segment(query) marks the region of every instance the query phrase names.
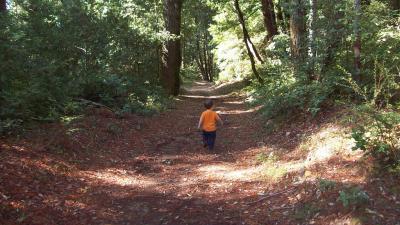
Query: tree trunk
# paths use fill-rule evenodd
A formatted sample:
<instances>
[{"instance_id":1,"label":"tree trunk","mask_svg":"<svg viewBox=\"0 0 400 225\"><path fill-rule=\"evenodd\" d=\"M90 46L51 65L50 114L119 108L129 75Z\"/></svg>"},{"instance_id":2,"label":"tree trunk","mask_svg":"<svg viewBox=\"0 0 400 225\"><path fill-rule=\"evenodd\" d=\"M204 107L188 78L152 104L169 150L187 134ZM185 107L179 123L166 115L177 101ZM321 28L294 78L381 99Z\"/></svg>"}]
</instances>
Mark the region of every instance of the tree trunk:
<instances>
[{"instance_id":1,"label":"tree trunk","mask_svg":"<svg viewBox=\"0 0 400 225\"><path fill-rule=\"evenodd\" d=\"M393 10L400 11L400 1L398 0L391 0L391 5Z\"/></svg>"},{"instance_id":2,"label":"tree trunk","mask_svg":"<svg viewBox=\"0 0 400 225\"><path fill-rule=\"evenodd\" d=\"M316 25L317 17L317 11L318 9L317 4L317 0L311 0L311 11L312 9L310 24L310 46L311 56L309 68L309 75L311 79L317 79L316 75L315 74L315 66L317 50L316 47L316 39L317 33L316 35L317 29Z\"/></svg>"},{"instance_id":3,"label":"tree trunk","mask_svg":"<svg viewBox=\"0 0 400 225\"><path fill-rule=\"evenodd\" d=\"M164 0L164 17L166 29L171 35L174 35L173 39L168 40L164 44L162 54L162 62L161 83L167 93L171 95L178 95L180 87L180 71L182 60L180 37L181 19L182 0Z\"/></svg>"},{"instance_id":4,"label":"tree trunk","mask_svg":"<svg viewBox=\"0 0 400 225\"><path fill-rule=\"evenodd\" d=\"M205 54L204 50L205 52L204 44L202 49L201 38L198 34L197 37L196 46L197 50L197 56L196 61L202 76L203 80L208 81L210 81L209 78L207 70L206 61Z\"/></svg>"},{"instance_id":5,"label":"tree trunk","mask_svg":"<svg viewBox=\"0 0 400 225\"><path fill-rule=\"evenodd\" d=\"M0 12L7 11L7 0L0 0Z\"/></svg>"},{"instance_id":6,"label":"tree trunk","mask_svg":"<svg viewBox=\"0 0 400 225\"><path fill-rule=\"evenodd\" d=\"M242 28L243 38L243 40L245 44L251 64L252 70L259 83L263 84L263 80L257 71L255 64L255 58L250 47L250 43L252 45L249 34L246 27L243 14L240 8L238 0L234 0L234 4L235 10L238 16L238 18ZM260 61L261 62L263 62L253 44L253 51Z\"/></svg>"},{"instance_id":7,"label":"tree trunk","mask_svg":"<svg viewBox=\"0 0 400 225\"><path fill-rule=\"evenodd\" d=\"M273 0L261 0L263 17L264 21L264 25L267 31L267 40L270 41L273 37L274 36L278 34L278 30L274 8Z\"/></svg>"},{"instance_id":8,"label":"tree trunk","mask_svg":"<svg viewBox=\"0 0 400 225\"><path fill-rule=\"evenodd\" d=\"M209 58L208 56L209 62L208 61L209 65L209 78L211 82L214 80L214 69L213 54L209 51L208 50Z\"/></svg>"},{"instance_id":9,"label":"tree trunk","mask_svg":"<svg viewBox=\"0 0 400 225\"><path fill-rule=\"evenodd\" d=\"M277 7L277 15L276 13L277 19L277 23L280 28L281 28L281 32L286 33L286 31L284 17L281 4L279 0L278 3L276 7Z\"/></svg>"},{"instance_id":10,"label":"tree trunk","mask_svg":"<svg viewBox=\"0 0 400 225\"><path fill-rule=\"evenodd\" d=\"M354 51L354 77L353 77L355 81L359 83L360 82L361 66L361 35L360 26L361 6L361 0L355 0L354 3L355 16L354 21L354 35L355 39L353 47Z\"/></svg>"},{"instance_id":11,"label":"tree trunk","mask_svg":"<svg viewBox=\"0 0 400 225\"><path fill-rule=\"evenodd\" d=\"M290 27L291 47L291 51L296 75L299 76L303 72L306 67L307 51L307 42L306 25L306 21L305 17L306 15L305 4L305 0L292 0L292 11L290 21Z\"/></svg>"}]
</instances>

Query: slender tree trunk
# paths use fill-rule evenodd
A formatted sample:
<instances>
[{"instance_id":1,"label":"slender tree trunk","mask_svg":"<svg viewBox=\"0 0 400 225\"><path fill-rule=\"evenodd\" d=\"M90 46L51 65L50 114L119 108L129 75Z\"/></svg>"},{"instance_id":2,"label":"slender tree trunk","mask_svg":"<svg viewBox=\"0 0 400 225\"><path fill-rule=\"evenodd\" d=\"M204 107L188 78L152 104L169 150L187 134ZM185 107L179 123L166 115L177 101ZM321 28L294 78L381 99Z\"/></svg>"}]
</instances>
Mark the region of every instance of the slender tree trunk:
<instances>
[{"instance_id":1,"label":"slender tree trunk","mask_svg":"<svg viewBox=\"0 0 400 225\"><path fill-rule=\"evenodd\" d=\"M207 34L204 34L203 43L203 51L202 51L204 62L204 67L206 74L207 80L210 81L209 74L208 63L207 46Z\"/></svg>"},{"instance_id":2,"label":"slender tree trunk","mask_svg":"<svg viewBox=\"0 0 400 225\"><path fill-rule=\"evenodd\" d=\"M276 6L277 10L277 15L276 13L277 19L277 23L280 28L281 28L281 32L285 33L286 31L284 17L281 4L279 0L278 3Z\"/></svg>"},{"instance_id":3,"label":"slender tree trunk","mask_svg":"<svg viewBox=\"0 0 400 225\"><path fill-rule=\"evenodd\" d=\"M264 21L264 25L267 31L267 40L270 41L273 37L274 36L278 34L278 30L275 13L274 8L273 0L261 0L263 17Z\"/></svg>"},{"instance_id":4,"label":"slender tree trunk","mask_svg":"<svg viewBox=\"0 0 400 225\"><path fill-rule=\"evenodd\" d=\"M316 35L317 29L316 30L317 12L318 9L317 4L317 0L311 0L311 11L312 9L310 24L310 46L311 56L309 70L309 75L311 79L317 79L316 75L315 74L315 66L317 50L316 47L316 39L317 33Z\"/></svg>"},{"instance_id":5,"label":"slender tree trunk","mask_svg":"<svg viewBox=\"0 0 400 225\"><path fill-rule=\"evenodd\" d=\"M393 10L395 10L400 11L400 1L398 0L391 0L391 5Z\"/></svg>"},{"instance_id":6,"label":"slender tree trunk","mask_svg":"<svg viewBox=\"0 0 400 225\"><path fill-rule=\"evenodd\" d=\"M209 54L208 60L209 58L209 78L211 82L214 80L214 64L213 59L213 55L209 50L208 54Z\"/></svg>"},{"instance_id":7,"label":"slender tree trunk","mask_svg":"<svg viewBox=\"0 0 400 225\"><path fill-rule=\"evenodd\" d=\"M361 66L361 35L360 26L361 6L361 0L355 0L354 3L355 16L354 21L354 35L355 39L353 47L354 53L354 80L359 83L360 82Z\"/></svg>"},{"instance_id":8,"label":"slender tree trunk","mask_svg":"<svg viewBox=\"0 0 400 225\"><path fill-rule=\"evenodd\" d=\"M0 12L5 11L7 11L7 0L0 0Z\"/></svg>"},{"instance_id":9,"label":"slender tree trunk","mask_svg":"<svg viewBox=\"0 0 400 225\"><path fill-rule=\"evenodd\" d=\"M196 37L198 38L197 42L196 47L197 45L197 58L196 60L200 71L204 81L209 81L208 79L207 72L205 68L205 65L202 52L201 46L200 41L201 43L201 40L199 36Z\"/></svg>"},{"instance_id":10,"label":"slender tree trunk","mask_svg":"<svg viewBox=\"0 0 400 225\"><path fill-rule=\"evenodd\" d=\"M165 42L163 47L162 58L163 65L162 66L161 78L161 82L166 92L171 95L178 95L180 87L180 70L182 61L181 44L180 36L181 26L181 18L182 0L164 0L164 17L166 29L170 34L175 36L174 38Z\"/></svg>"},{"instance_id":11,"label":"slender tree trunk","mask_svg":"<svg viewBox=\"0 0 400 225\"><path fill-rule=\"evenodd\" d=\"M0 11L7 11L7 0L0 0Z\"/></svg>"},{"instance_id":12,"label":"slender tree trunk","mask_svg":"<svg viewBox=\"0 0 400 225\"><path fill-rule=\"evenodd\" d=\"M295 69L295 72L297 76L304 72L304 68L306 68L307 56L307 40L306 25L306 21L305 17L306 15L305 4L305 0L292 0L292 12L290 22L291 49L292 57Z\"/></svg>"},{"instance_id":13,"label":"slender tree trunk","mask_svg":"<svg viewBox=\"0 0 400 225\"><path fill-rule=\"evenodd\" d=\"M252 50L250 46L251 43L252 45L248 31L247 31L245 23L243 14L240 8L240 6L238 0L234 0L234 4L235 10L238 16L238 18L242 28L243 38L243 40L245 44L251 64L252 70L259 83L263 84L263 80L257 71L255 64L255 58L252 52ZM258 53L257 54L257 50L253 47L253 50L256 56L258 56L260 61L262 62L262 60Z\"/></svg>"}]
</instances>

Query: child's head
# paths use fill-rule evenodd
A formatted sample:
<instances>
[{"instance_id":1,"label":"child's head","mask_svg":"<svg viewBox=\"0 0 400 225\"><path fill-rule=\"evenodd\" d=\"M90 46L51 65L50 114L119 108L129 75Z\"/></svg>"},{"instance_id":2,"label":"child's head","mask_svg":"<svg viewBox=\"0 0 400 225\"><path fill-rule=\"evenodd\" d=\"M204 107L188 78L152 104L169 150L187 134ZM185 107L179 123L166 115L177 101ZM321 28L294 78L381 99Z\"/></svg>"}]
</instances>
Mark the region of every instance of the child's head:
<instances>
[{"instance_id":1,"label":"child's head","mask_svg":"<svg viewBox=\"0 0 400 225\"><path fill-rule=\"evenodd\" d=\"M213 106L213 101L211 99L207 99L204 103L204 107L207 109L211 109Z\"/></svg>"}]
</instances>

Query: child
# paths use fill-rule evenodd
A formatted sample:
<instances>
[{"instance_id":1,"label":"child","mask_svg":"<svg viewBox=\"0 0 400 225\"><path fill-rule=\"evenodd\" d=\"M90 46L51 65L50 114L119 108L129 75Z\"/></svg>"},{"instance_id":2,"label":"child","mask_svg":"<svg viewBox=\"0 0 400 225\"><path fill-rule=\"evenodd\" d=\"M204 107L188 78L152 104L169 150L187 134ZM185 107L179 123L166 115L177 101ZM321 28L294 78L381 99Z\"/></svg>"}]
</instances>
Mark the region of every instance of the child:
<instances>
[{"instance_id":1,"label":"child","mask_svg":"<svg viewBox=\"0 0 400 225\"><path fill-rule=\"evenodd\" d=\"M215 111L213 111L213 101L211 100L206 100L204 104L206 111L204 111L201 115L198 126L198 129L201 129L203 132L203 137L204 147L208 147L209 151L213 151L216 137L217 123L218 121L223 126L223 122Z\"/></svg>"}]
</instances>

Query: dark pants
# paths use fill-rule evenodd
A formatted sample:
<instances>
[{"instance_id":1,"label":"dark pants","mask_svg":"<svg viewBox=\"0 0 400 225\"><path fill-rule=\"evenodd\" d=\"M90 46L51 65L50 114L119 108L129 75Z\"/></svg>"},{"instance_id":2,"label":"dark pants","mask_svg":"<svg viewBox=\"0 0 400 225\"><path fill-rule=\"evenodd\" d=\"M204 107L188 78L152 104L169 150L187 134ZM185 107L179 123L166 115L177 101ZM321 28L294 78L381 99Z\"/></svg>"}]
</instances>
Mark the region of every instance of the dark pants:
<instances>
[{"instance_id":1,"label":"dark pants","mask_svg":"<svg viewBox=\"0 0 400 225\"><path fill-rule=\"evenodd\" d=\"M209 146L208 147L209 150L213 150L214 148L216 136L216 131L209 132L205 131L203 131L203 141L205 146Z\"/></svg>"}]
</instances>

